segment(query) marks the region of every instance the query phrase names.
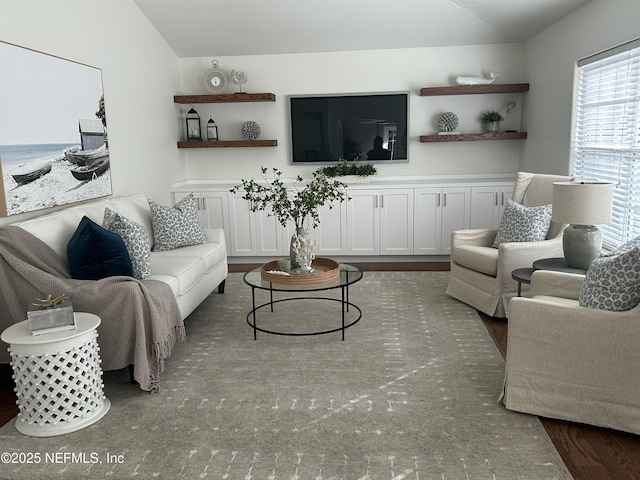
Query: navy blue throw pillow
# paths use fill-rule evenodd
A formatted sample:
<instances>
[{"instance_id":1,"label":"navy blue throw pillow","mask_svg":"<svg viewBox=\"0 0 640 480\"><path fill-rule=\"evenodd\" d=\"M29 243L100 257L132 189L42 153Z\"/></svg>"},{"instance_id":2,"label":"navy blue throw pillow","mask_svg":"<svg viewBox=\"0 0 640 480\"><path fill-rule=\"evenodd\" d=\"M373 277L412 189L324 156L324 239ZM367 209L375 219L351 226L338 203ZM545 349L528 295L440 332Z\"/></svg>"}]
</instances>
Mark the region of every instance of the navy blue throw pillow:
<instances>
[{"instance_id":1,"label":"navy blue throw pillow","mask_svg":"<svg viewBox=\"0 0 640 480\"><path fill-rule=\"evenodd\" d=\"M123 239L119 235L107 230L84 215L67 247L67 254L71 274L74 279L91 280L97 280L105 277L122 275L131 277L133 273L131 259Z\"/></svg>"}]
</instances>

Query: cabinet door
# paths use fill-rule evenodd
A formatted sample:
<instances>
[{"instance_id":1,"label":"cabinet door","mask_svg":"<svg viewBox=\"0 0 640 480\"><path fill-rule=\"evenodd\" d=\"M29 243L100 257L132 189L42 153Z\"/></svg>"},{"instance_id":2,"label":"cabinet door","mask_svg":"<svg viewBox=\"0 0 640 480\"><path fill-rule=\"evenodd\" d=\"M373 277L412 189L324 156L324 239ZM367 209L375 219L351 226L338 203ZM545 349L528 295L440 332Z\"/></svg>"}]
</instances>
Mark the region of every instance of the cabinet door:
<instances>
[{"instance_id":1,"label":"cabinet door","mask_svg":"<svg viewBox=\"0 0 640 480\"><path fill-rule=\"evenodd\" d=\"M380 190L379 201L380 231L379 230L380 246L380 255L412 255L414 251L414 237L413 233L414 211L414 206L413 189L386 189Z\"/></svg>"},{"instance_id":2,"label":"cabinet door","mask_svg":"<svg viewBox=\"0 0 640 480\"><path fill-rule=\"evenodd\" d=\"M499 227L499 223L503 212L508 201L512 198L513 192L513 185L509 186L505 186L500 188L499 210L497 219L495 227L496 229Z\"/></svg>"},{"instance_id":3,"label":"cabinet door","mask_svg":"<svg viewBox=\"0 0 640 480\"><path fill-rule=\"evenodd\" d=\"M232 256L253 256L257 255L256 236L256 215L250 211L250 203L242 198L240 194L235 194L229 193L230 245L229 251Z\"/></svg>"},{"instance_id":4,"label":"cabinet door","mask_svg":"<svg viewBox=\"0 0 640 480\"><path fill-rule=\"evenodd\" d=\"M470 224L470 187L448 187L442 189L443 196L442 198L441 245L441 254L450 254L451 232L455 230L468 229Z\"/></svg>"},{"instance_id":5,"label":"cabinet door","mask_svg":"<svg viewBox=\"0 0 640 480\"><path fill-rule=\"evenodd\" d=\"M282 256L284 253L284 228L277 220L275 216L269 216L267 211L252 212L255 217L256 233L256 255Z\"/></svg>"},{"instance_id":6,"label":"cabinet door","mask_svg":"<svg viewBox=\"0 0 640 480\"><path fill-rule=\"evenodd\" d=\"M470 228L489 228L498 229L502 213L507 202L512 196L513 190L513 186L474 186L471 190L471 217Z\"/></svg>"},{"instance_id":7,"label":"cabinet door","mask_svg":"<svg viewBox=\"0 0 640 480\"><path fill-rule=\"evenodd\" d=\"M494 186L475 186L471 188L471 217L470 228L474 229L485 228L497 228L496 219L499 223L500 192L498 188Z\"/></svg>"},{"instance_id":8,"label":"cabinet door","mask_svg":"<svg viewBox=\"0 0 640 480\"><path fill-rule=\"evenodd\" d=\"M320 256L343 255L347 255L347 207L346 202L334 205L331 209L326 205L319 208L318 211L320 222L319 226L314 230L314 234L316 241L316 254Z\"/></svg>"},{"instance_id":9,"label":"cabinet door","mask_svg":"<svg viewBox=\"0 0 640 480\"><path fill-rule=\"evenodd\" d=\"M379 190L353 190L348 192L350 199L347 203L347 253L350 255L379 255Z\"/></svg>"},{"instance_id":10,"label":"cabinet door","mask_svg":"<svg viewBox=\"0 0 640 480\"><path fill-rule=\"evenodd\" d=\"M440 253L442 246L441 223L442 213L441 206L443 197L441 188L416 188L414 191L414 254L419 255L431 255Z\"/></svg>"}]
</instances>

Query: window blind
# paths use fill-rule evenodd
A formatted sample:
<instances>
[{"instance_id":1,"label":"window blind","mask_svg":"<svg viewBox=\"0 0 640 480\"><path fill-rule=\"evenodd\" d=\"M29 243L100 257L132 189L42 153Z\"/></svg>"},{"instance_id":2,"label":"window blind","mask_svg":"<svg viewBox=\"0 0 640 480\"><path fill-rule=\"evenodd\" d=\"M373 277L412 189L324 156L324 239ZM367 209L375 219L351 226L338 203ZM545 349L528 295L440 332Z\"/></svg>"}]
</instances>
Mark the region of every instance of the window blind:
<instances>
[{"instance_id":1,"label":"window blind","mask_svg":"<svg viewBox=\"0 0 640 480\"><path fill-rule=\"evenodd\" d=\"M572 147L572 174L581 177L593 178L614 183L613 209L611 224L601 226L604 247L610 249L640 235L640 39L634 41L578 62L577 77L574 105L574 123Z\"/></svg>"}]
</instances>

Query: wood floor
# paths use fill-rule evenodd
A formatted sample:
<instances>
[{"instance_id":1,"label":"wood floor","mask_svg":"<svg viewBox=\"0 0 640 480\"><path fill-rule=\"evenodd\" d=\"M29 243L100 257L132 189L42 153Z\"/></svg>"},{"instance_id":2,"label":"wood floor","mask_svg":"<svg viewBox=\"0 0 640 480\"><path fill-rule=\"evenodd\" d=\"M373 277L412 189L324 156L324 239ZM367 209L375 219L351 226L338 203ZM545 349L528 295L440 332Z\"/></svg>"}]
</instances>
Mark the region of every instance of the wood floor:
<instances>
[{"instance_id":1,"label":"wood floor","mask_svg":"<svg viewBox=\"0 0 640 480\"><path fill-rule=\"evenodd\" d=\"M640 436L579 424L551 419L541 418L542 423L568 469L576 480L640 480ZM6 365L0 365L0 425L4 425L17 414L10 368ZM448 263L377 263L355 264L364 271L448 271L449 267ZM506 353L508 324L505 320L493 318L480 313L479 315L504 359ZM260 265L234 264L229 267L229 272L245 272Z\"/></svg>"}]
</instances>

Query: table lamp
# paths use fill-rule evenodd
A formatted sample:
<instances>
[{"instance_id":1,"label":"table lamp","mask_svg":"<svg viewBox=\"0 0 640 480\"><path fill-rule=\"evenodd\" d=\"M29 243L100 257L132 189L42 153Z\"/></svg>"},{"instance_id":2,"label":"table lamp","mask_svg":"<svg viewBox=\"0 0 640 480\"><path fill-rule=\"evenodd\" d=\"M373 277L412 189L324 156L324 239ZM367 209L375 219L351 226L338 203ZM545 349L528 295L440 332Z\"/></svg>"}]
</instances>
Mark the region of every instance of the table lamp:
<instances>
[{"instance_id":1,"label":"table lamp","mask_svg":"<svg viewBox=\"0 0 640 480\"><path fill-rule=\"evenodd\" d=\"M587 269L591 263L600 253L602 245L602 233L596 225L609 223L611 221L613 190L614 185L611 183L594 181L575 181L571 182L553 182L553 197L552 220L561 223L570 225L565 229L563 236L563 251L568 267Z\"/></svg>"}]
</instances>

